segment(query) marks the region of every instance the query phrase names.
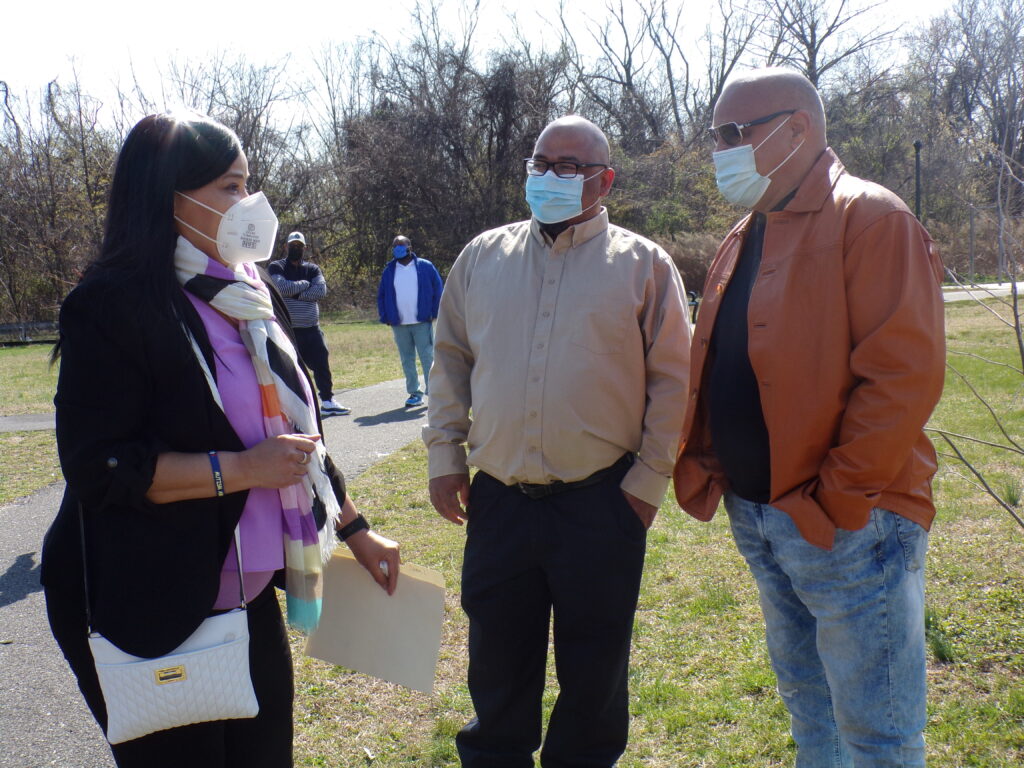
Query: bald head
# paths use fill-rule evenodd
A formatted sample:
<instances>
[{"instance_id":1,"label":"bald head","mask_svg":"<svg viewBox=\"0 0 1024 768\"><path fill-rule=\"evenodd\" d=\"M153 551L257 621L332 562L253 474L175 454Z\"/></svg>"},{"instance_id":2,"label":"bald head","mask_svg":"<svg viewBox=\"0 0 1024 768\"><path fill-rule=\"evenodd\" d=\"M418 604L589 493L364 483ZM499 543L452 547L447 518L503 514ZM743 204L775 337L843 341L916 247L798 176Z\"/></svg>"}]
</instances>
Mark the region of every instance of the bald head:
<instances>
[{"instance_id":1,"label":"bald head","mask_svg":"<svg viewBox=\"0 0 1024 768\"><path fill-rule=\"evenodd\" d=\"M610 153L608 140L600 128L588 120L576 115L567 115L553 121L546 126L538 138L535 148L542 145L546 140L556 136L561 139L569 139L579 147L579 151L586 154L586 158L581 157L580 161L610 164Z\"/></svg>"},{"instance_id":2,"label":"bald head","mask_svg":"<svg viewBox=\"0 0 1024 768\"><path fill-rule=\"evenodd\" d=\"M752 119L765 114L788 109L802 110L807 113L810 130L809 140L819 144L823 149L826 145L826 122L823 104L817 89L805 76L795 70L778 67L772 67L740 72L729 78L719 99L719 103L727 100L749 104Z\"/></svg>"},{"instance_id":3,"label":"bald head","mask_svg":"<svg viewBox=\"0 0 1024 768\"><path fill-rule=\"evenodd\" d=\"M740 129L738 139L735 126L725 134L718 132L716 149L721 151L733 146L749 145L753 151L757 174L770 179L770 185L753 207L757 211L770 211L797 189L827 147L824 109L818 92L804 76L793 70L778 68L766 68L738 73L728 80L714 108L713 125L718 128L734 122Z\"/></svg>"},{"instance_id":4,"label":"bald head","mask_svg":"<svg viewBox=\"0 0 1024 768\"><path fill-rule=\"evenodd\" d=\"M608 141L603 132L590 121L575 115L568 115L549 123L540 134L534 147L533 160L543 162L551 166L561 163L575 163L577 175L582 178L579 207L580 213L564 221L554 222L542 215L537 217L550 231L552 237L569 226L577 224L596 216L603 210L598 203L610 192L615 173L610 164L610 154ZM553 167L546 173L555 173ZM535 183L528 180L527 184Z\"/></svg>"}]
</instances>

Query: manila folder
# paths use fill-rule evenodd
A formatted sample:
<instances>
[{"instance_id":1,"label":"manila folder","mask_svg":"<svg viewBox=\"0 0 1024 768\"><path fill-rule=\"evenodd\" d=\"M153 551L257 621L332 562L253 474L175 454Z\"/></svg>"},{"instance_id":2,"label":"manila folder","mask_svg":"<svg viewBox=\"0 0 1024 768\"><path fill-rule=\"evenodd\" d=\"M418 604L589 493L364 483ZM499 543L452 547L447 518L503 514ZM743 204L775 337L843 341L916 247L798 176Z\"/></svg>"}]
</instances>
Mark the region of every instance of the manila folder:
<instances>
[{"instance_id":1,"label":"manila folder","mask_svg":"<svg viewBox=\"0 0 1024 768\"><path fill-rule=\"evenodd\" d=\"M347 550L338 549L325 567L321 619L318 627L309 638L305 650L307 655L388 681L427 693L431 693L439 651L444 605L444 578L439 572L411 564L403 564L394 594L389 597Z\"/></svg>"}]
</instances>

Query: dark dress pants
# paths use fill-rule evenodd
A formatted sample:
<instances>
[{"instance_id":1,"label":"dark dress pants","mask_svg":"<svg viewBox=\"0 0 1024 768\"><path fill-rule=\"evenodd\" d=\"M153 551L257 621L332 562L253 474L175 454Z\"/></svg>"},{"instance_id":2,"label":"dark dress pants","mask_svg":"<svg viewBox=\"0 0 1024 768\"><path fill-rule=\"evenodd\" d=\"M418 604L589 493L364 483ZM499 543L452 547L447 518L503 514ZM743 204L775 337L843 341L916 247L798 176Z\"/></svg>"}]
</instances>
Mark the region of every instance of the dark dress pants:
<instances>
[{"instance_id":1,"label":"dark dress pants","mask_svg":"<svg viewBox=\"0 0 1024 768\"><path fill-rule=\"evenodd\" d=\"M288 768L292 766L293 721L292 717L293 683L290 649L282 616L273 585L268 587L248 605L250 671L260 710L255 718L199 723L158 732L111 747L118 768ZM75 674L86 702L102 728L106 728L106 708L86 638L87 630L82 595L63 595L48 588L46 595L48 616L54 636Z\"/></svg>"},{"instance_id":2,"label":"dark dress pants","mask_svg":"<svg viewBox=\"0 0 1024 768\"><path fill-rule=\"evenodd\" d=\"M456 737L459 754L465 768L532 768L534 751L540 746L542 697L545 683L550 618L553 614L554 653L560 692L552 711L541 759L543 768L609 768L623 753L628 739L628 664L634 615L638 597L646 545L646 531L619 488L626 466L595 484L535 500L479 471L472 482L468 512L468 527L462 576L462 605L469 618L469 688L477 716Z\"/></svg>"},{"instance_id":3,"label":"dark dress pants","mask_svg":"<svg viewBox=\"0 0 1024 768\"><path fill-rule=\"evenodd\" d=\"M313 373L314 379L321 401L330 400L333 394L333 382L329 364L329 355L321 329L317 326L305 328L293 328L299 355L305 364Z\"/></svg>"}]
</instances>

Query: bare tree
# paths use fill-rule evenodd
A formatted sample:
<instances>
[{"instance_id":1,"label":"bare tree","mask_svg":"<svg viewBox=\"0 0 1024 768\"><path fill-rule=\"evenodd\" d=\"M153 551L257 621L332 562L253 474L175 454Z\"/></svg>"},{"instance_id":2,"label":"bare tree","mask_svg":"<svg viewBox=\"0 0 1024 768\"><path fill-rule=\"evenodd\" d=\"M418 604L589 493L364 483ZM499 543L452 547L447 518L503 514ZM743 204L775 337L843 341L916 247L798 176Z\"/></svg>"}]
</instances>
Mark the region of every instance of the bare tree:
<instances>
[{"instance_id":1,"label":"bare tree","mask_svg":"<svg viewBox=\"0 0 1024 768\"><path fill-rule=\"evenodd\" d=\"M696 125L702 128L710 124L712 109L719 98L729 77L749 54L761 31L764 21L763 15L753 13L740 3L733 0L718 0L717 6L719 19L717 27L707 26L702 37L705 59L703 83L699 83L694 89L692 117Z\"/></svg>"},{"instance_id":2,"label":"bare tree","mask_svg":"<svg viewBox=\"0 0 1024 768\"><path fill-rule=\"evenodd\" d=\"M788 64L800 69L817 88L824 76L849 58L890 39L895 31L874 26L862 31L860 27L867 14L882 3L857 7L849 0L770 0L767 4L765 29L768 37L763 49L768 65Z\"/></svg>"},{"instance_id":3,"label":"bare tree","mask_svg":"<svg viewBox=\"0 0 1024 768\"><path fill-rule=\"evenodd\" d=\"M2 127L0 131L0 282L3 286L0 313L17 320L49 319L82 266L98 249L102 227L101 214L114 152L111 134L97 125L98 102L85 96L76 80L67 90L51 82L42 94L36 111L27 100L17 101L4 84L0 89L3 100Z\"/></svg>"}]
</instances>

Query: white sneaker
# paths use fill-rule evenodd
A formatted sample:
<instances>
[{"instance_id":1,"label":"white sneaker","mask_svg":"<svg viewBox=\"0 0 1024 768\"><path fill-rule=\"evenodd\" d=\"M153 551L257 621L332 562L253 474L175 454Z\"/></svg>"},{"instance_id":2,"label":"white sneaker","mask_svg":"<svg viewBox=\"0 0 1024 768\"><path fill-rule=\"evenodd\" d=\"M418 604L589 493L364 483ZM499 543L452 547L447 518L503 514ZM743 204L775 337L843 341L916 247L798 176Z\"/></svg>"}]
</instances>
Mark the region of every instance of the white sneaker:
<instances>
[{"instance_id":1,"label":"white sneaker","mask_svg":"<svg viewBox=\"0 0 1024 768\"><path fill-rule=\"evenodd\" d=\"M332 399L321 401L321 416L342 415L349 414L351 409L336 403Z\"/></svg>"}]
</instances>

